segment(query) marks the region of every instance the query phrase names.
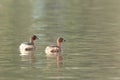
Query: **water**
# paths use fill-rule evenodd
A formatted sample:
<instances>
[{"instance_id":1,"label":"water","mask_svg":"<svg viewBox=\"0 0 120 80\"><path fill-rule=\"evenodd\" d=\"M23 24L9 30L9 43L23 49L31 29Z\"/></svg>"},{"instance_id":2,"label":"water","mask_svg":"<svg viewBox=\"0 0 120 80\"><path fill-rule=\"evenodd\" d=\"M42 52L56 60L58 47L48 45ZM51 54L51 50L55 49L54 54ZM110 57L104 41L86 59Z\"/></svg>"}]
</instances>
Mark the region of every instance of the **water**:
<instances>
[{"instance_id":1,"label":"water","mask_svg":"<svg viewBox=\"0 0 120 80\"><path fill-rule=\"evenodd\" d=\"M0 0L0 35L1 39L0 44L0 80L119 80L120 78L120 57L119 59L120 53L120 26L120 11L119 7L120 1L118 0L112 1L114 0L107 0L109 1L101 0L47 0ZM58 36L64 37L67 41L62 44L63 48L63 54L62 52L63 60L59 62L55 61L57 60L51 59L47 60L44 52L45 47L49 44L55 43ZM19 56L19 50L18 48L21 42L28 41L30 36L34 34L39 35L40 39L35 42L36 48L35 59L24 59Z\"/></svg>"}]
</instances>

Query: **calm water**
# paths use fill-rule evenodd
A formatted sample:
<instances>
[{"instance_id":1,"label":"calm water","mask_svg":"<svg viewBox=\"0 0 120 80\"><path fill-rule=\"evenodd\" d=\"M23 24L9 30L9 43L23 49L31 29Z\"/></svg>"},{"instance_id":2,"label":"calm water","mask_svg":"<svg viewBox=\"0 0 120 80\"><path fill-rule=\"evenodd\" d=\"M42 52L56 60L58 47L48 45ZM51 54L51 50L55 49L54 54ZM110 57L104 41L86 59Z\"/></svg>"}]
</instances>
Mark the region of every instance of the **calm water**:
<instances>
[{"instance_id":1,"label":"calm water","mask_svg":"<svg viewBox=\"0 0 120 80\"><path fill-rule=\"evenodd\" d=\"M0 44L0 80L120 80L120 0L0 0L0 35L1 39ZM45 57L44 48L49 44L55 43L58 36L63 36L66 40L63 44L63 51L62 55L64 58L61 62L57 62L53 59L47 60ZM18 48L21 43L29 40L29 37L33 34L37 34L40 38L35 44L37 48L35 54L35 60L29 59L24 59L19 56L19 50Z\"/></svg>"}]
</instances>

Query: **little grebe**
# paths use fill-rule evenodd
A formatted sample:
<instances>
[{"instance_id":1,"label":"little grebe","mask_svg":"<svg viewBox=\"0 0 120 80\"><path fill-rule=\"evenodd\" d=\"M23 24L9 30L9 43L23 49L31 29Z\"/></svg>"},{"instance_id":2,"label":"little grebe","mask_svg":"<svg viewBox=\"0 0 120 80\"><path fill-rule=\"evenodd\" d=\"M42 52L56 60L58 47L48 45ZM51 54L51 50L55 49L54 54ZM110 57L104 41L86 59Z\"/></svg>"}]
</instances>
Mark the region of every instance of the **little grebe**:
<instances>
[{"instance_id":1,"label":"little grebe","mask_svg":"<svg viewBox=\"0 0 120 80\"><path fill-rule=\"evenodd\" d=\"M35 49L34 41L38 38L36 37L38 36L34 35L30 38L30 41L29 42L25 42L21 43L21 46L20 44L19 49L21 54L19 55L29 55L29 53L34 53Z\"/></svg>"},{"instance_id":2,"label":"little grebe","mask_svg":"<svg viewBox=\"0 0 120 80\"><path fill-rule=\"evenodd\" d=\"M46 56L60 56L61 50L61 43L66 40L62 39L64 38L58 37L57 40L57 45L48 45L45 50Z\"/></svg>"}]
</instances>

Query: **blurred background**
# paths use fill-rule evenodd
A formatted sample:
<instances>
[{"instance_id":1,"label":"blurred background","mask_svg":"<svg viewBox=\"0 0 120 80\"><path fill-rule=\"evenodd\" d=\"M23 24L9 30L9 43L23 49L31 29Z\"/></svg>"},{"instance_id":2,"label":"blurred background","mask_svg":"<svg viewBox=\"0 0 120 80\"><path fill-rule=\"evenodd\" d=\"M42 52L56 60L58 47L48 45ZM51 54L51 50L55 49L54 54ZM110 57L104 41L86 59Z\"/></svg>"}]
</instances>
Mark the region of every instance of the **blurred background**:
<instances>
[{"instance_id":1,"label":"blurred background","mask_svg":"<svg viewBox=\"0 0 120 80\"><path fill-rule=\"evenodd\" d=\"M119 80L120 78L120 21L120 0L0 0L0 80L57 80ZM56 40L58 36L64 37L66 41L62 44L63 50L62 57L63 55L63 61L57 62L54 60L46 60L44 50L47 45L56 43ZM40 39L35 41L36 48L35 55L35 61L27 60L22 59L19 55L19 45L25 41L29 41L30 36L34 34L39 35Z\"/></svg>"}]
</instances>

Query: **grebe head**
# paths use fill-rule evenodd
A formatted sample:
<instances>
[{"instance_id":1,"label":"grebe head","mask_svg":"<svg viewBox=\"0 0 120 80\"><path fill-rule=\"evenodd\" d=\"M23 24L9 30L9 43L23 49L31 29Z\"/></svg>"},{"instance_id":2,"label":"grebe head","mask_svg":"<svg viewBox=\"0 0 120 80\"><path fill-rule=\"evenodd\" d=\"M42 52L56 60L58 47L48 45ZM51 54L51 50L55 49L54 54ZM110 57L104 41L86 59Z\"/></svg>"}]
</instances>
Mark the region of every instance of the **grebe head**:
<instances>
[{"instance_id":1,"label":"grebe head","mask_svg":"<svg viewBox=\"0 0 120 80\"><path fill-rule=\"evenodd\" d=\"M36 34L35 36L34 34L31 38L31 40L36 40L37 38Z\"/></svg>"},{"instance_id":2,"label":"grebe head","mask_svg":"<svg viewBox=\"0 0 120 80\"><path fill-rule=\"evenodd\" d=\"M58 37L57 41L60 42L66 41L63 39L65 38L60 37Z\"/></svg>"},{"instance_id":3,"label":"grebe head","mask_svg":"<svg viewBox=\"0 0 120 80\"><path fill-rule=\"evenodd\" d=\"M30 39L30 43L33 43L34 45L34 40L38 39L36 35L33 35Z\"/></svg>"},{"instance_id":4,"label":"grebe head","mask_svg":"<svg viewBox=\"0 0 120 80\"><path fill-rule=\"evenodd\" d=\"M57 39L57 45L60 46L61 46L61 43L66 40L63 39L65 38L59 37Z\"/></svg>"}]
</instances>

